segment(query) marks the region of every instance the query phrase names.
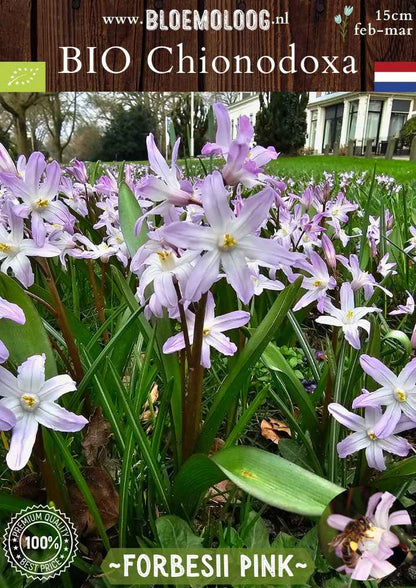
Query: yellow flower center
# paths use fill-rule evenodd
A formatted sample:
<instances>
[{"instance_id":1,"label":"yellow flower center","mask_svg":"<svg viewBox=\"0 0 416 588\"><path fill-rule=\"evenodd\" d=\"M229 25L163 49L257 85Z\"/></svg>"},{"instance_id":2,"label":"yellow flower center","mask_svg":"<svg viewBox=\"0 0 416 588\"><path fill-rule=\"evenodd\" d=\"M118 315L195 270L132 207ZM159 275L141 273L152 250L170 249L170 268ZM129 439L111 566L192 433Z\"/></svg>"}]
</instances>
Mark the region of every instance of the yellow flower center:
<instances>
[{"instance_id":1,"label":"yellow flower center","mask_svg":"<svg viewBox=\"0 0 416 588\"><path fill-rule=\"evenodd\" d=\"M322 286L322 281L318 279L314 281L313 284L314 287L318 288Z\"/></svg>"},{"instance_id":2,"label":"yellow flower center","mask_svg":"<svg viewBox=\"0 0 416 588\"><path fill-rule=\"evenodd\" d=\"M228 233L226 233L223 238L222 248L225 249L229 249L234 247L237 245L237 241Z\"/></svg>"},{"instance_id":3,"label":"yellow flower center","mask_svg":"<svg viewBox=\"0 0 416 588\"><path fill-rule=\"evenodd\" d=\"M35 408L39 401L37 397L35 395L25 393L27 394L23 394L20 398L21 402L23 408L28 411L32 411Z\"/></svg>"},{"instance_id":4,"label":"yellow flower center","mask_svg":"<svg viewBox=\"0 0 416 588\"><path fill-rule=\"evenodd\" d=\"M396 389L396 394L397 400L401 403L405 402L406 400L406 393L403 391L399 389L397 391Z\"/></svg>"},{"instance_id":5,"label":"yellow flower center","mask_svg":"<svg viewBox=\"0 0 416 588\"><path fill-rule=\"evenodd\" d=\"M368 433L368 437L373 441L377 439L377 436L373 433L375 432L371 431Z\"/></svg>"},{"instance_id":6,"label":"yellow flower center","mask_svg":"<svg viewBox=\"0 0 416 588\"><path fill-rule=\"evenodd\" d=\"M347 311L346 315L347 319L353 319L354 315L354 312L352 310L348 310L350 311Z\"/></svg>"},{"instance_id":7,"label":"yellow flower center","mask_svg":"<svg viewBox=\"0 0 416 588\"><path fill-rule=\"evenodd\" d=\"M165 250L162 250L157 252L158 255L162 261L166 261L171 257L171 253Z\"/></svg>"},{"instance_id":8,"label":"yellow flower center","mask_svg":"<svg viewBox=\"0 0 416 588\"><path fill-rule=\"evenodd\" d=\"M208 328L204 329L203 330L203 335L205 336L209 335L210 331L210 329Z\"/></svg>"},{"instance_id":9,"label":"yellow flower center","mask_svg":"<svg viewBox=\"0 0 416 588\"><path fill-rule=\"evenodd\" d=\"M0 252L4 253L8 253L6 252L10 251L10 245L9 245L5 243L0 243Z\"/></svg>"},{"instance_id":10,"label":"yellow flower center","mask_svg":"<svg viewBox=\"0 0 416 588\"><path fill-rule=\"evenodd\" d=\"M44 208L48 206L48 201L49 200L40 198L35 201L35 203L37 208Z\"/></svg>"}]
</instances>

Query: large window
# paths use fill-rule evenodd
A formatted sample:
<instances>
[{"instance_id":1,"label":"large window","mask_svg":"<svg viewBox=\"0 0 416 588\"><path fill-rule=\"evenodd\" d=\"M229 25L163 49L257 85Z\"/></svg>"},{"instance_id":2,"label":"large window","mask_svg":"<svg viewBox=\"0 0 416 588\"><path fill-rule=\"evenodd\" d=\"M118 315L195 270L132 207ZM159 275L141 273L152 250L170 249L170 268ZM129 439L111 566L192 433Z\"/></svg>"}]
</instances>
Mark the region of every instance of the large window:
<instances>
[{"instance_id":1,"label":"large window","mask_svg":"<svg viewBox=\"0 0 416 588\"><path fill-rule=\"evenodd\" d=\"M309 142L309 146L311 149L315 149L315 145L317 126L318 114L318 110L313 110L311 113L310 133Z\"/></svg>"},{"instance_id":2,"label":"large window","mask_svg":"<svg viewBox=\"0 0 416 588\"><path fill-rule=\"evenodd\" d=\"M340 143L344 107L344 103L330 106L325 109L325 125L324 132L323 149L329 146L329 150L333 151L335 145Z\"/></svg>"},{"instance_id":3,"label":"large window","mask_svg":"<svg viewBox=\"0 0 416 588\"><path fill-rule=\"evenodd\" d=\"M355 140L356 136L356 131L358 115L359 100L351 102L350 101L349 108L348 133L347 135L348 141Z\"/></svg>"},{"instance_id":4,"label":"large window","mask_svg":"<svg viewBox=\"0 0 416 588\"><path fill-rule=\"evenodd\" d=\"M394 137L398 137L402 128L407 120L410 107L410 101L406 100L393 100L392 111L389 128L389 132L388 137L390 138Z\"/></svg>"},{"instance_id":5,"label":"large window","mask_svg":"<svg viewBox=\"0 0 416 588\"><path fill-rule=\"evenodd\" d=\"M365 137L366 143L369 139L373 139L373 145L377 145L379 138L381 118L382 111L383 105L383 101L379 100L370 100Z\"/></svg>"}]
</instances>

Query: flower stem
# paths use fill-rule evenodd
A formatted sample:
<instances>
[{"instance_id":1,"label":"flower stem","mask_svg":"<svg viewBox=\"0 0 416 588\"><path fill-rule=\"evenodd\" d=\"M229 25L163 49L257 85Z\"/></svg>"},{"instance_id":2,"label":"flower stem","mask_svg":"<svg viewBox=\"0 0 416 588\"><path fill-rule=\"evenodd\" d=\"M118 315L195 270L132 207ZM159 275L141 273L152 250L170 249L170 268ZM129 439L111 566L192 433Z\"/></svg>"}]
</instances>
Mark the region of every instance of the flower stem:
<instances>
[{"instance_id":1,"label":"flower stem","mask_svg":"<svg viewBox=\"0 0 416 588\"><path fill-rule=\"evenodd\" d=\"M55 310L56 315L56 319L60 328L68 349L68 352L74 366L75 378L78 384L82 380L84 373L80 357L62 302L50 267L46 259L42 258L37 258L38 263L40 266L45 277L46 281L52 300L52 305Z\"/></svg>"},{"instance_id":2,"label":"flower stem","mask_svg":"<svg viewBox=\"0 0 416 588\"><path fill-rule=\"evenodd\" d=\"M199 437L202 412L201 408L202 400L204 368L201 364L201 356L203 340L203 332L207 294L204 294L199 303L196 312L193 341L191 357L191 361L188 365L188 386L185 395L183 422L183 456L185 460L193 454Z\"/></svg>"}]
</instances>

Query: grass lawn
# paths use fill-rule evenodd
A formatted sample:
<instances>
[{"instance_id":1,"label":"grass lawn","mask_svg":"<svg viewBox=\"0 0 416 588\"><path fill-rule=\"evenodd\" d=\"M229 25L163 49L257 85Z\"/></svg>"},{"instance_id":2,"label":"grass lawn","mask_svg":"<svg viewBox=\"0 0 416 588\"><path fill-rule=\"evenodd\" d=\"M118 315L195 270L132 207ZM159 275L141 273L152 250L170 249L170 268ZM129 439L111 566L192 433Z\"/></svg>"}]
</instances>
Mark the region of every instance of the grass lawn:
<instances>
[{"instance_id":1,"label":"grass lawn","mask_svg":"<svg viewBox=\"0 0 416 588\"><path fill-rule=\"evenodd\" d=\"M331 172L354 171L359 172L367 170L371 172L376 164L377 174L386 174L393 177L400 183L405 183L416 182L416 162L411 162L402 160L368 159L360 157L332 156L300 156L298 157L280 157L269 164L268 171L277 175L293 176L306 175L313 176L316 178L322 176L324 171Z\"/></svg>"}]
</instances>

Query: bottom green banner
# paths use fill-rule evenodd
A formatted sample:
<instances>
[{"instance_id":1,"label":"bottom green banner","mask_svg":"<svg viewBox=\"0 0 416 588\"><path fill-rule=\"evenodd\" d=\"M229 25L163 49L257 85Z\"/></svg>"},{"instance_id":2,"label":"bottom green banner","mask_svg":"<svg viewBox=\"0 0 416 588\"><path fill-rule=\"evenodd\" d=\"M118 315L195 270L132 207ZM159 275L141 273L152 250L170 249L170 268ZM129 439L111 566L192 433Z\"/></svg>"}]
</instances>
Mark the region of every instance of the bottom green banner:
<instances>
[{"instance_id":1,"label":"bottom green banner","mask_svg":"<svg viewBox=\"0 0 416 588\"><path fill-rule=\"evenodd\" d=\"M305 584L313 572L314 566L307 550L294 548L281 550L267 549L262 550L242 549L110 549L103 563L105 577L109 583L116 585L147 585L155 583L159 585L180 585L203 586L210 583L236 585L249 583L254 585Z\"/></svg>"}]
</instances>

